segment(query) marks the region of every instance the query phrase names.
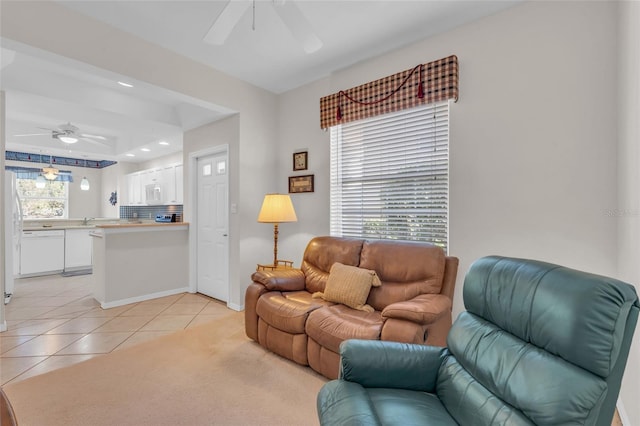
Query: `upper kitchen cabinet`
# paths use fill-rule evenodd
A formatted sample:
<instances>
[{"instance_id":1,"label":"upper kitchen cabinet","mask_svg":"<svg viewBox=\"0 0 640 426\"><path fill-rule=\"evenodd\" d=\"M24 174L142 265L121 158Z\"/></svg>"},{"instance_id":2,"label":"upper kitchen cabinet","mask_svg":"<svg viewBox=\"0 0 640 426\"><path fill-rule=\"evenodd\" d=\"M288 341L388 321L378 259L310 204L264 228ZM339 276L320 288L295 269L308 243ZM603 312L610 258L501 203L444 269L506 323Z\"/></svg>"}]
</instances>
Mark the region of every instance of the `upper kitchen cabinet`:
<instances>
[{"instance_id":1,"label":"upper kitchen cabinet","mask_svg":"<svg viewBox=\"0 0 640 426\"><path fill-rule=\"evenodd\" d=\"M134 172L136 173L127 174L126 178L128 193L128 198L127 203L132 206L145 204L142 189L142 172Z\"/></svg>"},{"instance_id":2,"label":"upper kitchen cabinet","mask_svg":"<svg viewBox=\"0 0 640 426\"><path fill-rule=\"evenodd\" d=\"M184 204L183 192L184 190L184 183L183 166L184 165L180 164L175 166L175 175L176 181L175 179L176 191L176 204Z\"/></svg>"},{"instance_id":3,"label":"upper kitchen cabinet","mask_svg":"<svg viewBox=\"0 0 640 426\"><path fill-rule=\"evenodd\" d=\"M166 196L164 198L165 204L183 204L183 165L181 164L168 166L162 169L162 179L164 183L164 187Z\"/></svg>"},{"instance_id":4,"label":"upper kitchen cabinet","mask_svg":"<svg viewBox=\"0 0 640 426\"><path fill-rule=\"evenodd\" d=\"M126 179L128 192L128 205L132 206L165 204L166 205L183 204L183 164L173 164L164 167L139 171L126 175Z\"/></svg>"}]
</instances>

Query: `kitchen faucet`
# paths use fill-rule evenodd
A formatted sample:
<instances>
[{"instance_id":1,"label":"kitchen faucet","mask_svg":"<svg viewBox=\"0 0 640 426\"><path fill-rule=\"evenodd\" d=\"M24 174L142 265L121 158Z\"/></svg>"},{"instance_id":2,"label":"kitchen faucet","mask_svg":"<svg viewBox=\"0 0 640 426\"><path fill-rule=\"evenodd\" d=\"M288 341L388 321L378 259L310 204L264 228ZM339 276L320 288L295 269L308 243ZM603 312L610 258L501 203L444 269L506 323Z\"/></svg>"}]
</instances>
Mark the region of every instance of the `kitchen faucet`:
<instances>
[{"instance_id":1,"label":"kitchen faucet","mask_svg":"<svg viewBox=\"0 0 640 426\"><path fill-rule=\"evenodd\" d=\"M90 218L84 217L82 224L82 225L86 226L90 220L92 220L95 218Z\"/></svg>"}]
</instances>

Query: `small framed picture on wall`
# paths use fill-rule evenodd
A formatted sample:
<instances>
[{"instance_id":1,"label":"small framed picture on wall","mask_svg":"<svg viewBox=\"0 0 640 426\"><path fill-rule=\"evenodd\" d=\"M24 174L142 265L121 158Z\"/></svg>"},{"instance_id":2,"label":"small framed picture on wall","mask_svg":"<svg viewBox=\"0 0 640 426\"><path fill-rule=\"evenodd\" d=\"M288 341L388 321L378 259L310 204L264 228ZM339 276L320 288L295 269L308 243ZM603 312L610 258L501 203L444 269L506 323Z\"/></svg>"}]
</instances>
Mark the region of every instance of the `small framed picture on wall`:
<instances>
[{"instance_id":1,"label":"small framed picture on wall","mask_svg":"<svg viewBox=\"0 0 640 426\"><path fill-rule=\"evenodd\" d=\"M306 170L307 170L308 166L308 153L309 152L305 151L303 152L299 152L293 153L293 171Z\"/></svg>"},{"instance_id":2,"label":"small framed picture on wall","mask_svg":"<svg viewBox=\"0 0 640 426\"><path fill-rule=\"evenodd\" d=\"M314 175L306 175L304 176L293 176L289 177L289 193L295 193L314 192Z\"/></svg>"}]
</instances>

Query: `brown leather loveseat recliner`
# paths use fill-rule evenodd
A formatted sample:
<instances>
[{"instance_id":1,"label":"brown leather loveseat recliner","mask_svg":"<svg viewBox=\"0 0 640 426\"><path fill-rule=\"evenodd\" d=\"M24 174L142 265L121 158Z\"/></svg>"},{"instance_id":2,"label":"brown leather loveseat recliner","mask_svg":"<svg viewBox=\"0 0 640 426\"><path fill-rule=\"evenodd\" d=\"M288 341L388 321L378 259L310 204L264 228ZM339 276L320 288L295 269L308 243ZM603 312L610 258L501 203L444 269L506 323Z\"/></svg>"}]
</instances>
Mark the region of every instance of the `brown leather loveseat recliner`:
<instances>
[{"instance_id":1,"label":"brown leather loveseat recliner","mask_svg":"<svg viewBox=\"0 0 640 426\"><path fill-rule=\"evenodd\" d=\"M253 283L248 287L245 296L245 326L247 336L271 351L303 365L307 365L328 378L338 378L339 346L342 341L354 338L393 341L443 346L451 323L451 309L458 264L458 258L446 256L442 249L431 244L384 240L368 240L332 237L316 237L309 242L304 254L301 269L281 269L270 271L257 271L252 276ZM374 309L372 313L311 296L317 292L323 292L332 267L336 262L375 271L383 285L371 288L366 303Z\"/></svg>"}]
</instances>

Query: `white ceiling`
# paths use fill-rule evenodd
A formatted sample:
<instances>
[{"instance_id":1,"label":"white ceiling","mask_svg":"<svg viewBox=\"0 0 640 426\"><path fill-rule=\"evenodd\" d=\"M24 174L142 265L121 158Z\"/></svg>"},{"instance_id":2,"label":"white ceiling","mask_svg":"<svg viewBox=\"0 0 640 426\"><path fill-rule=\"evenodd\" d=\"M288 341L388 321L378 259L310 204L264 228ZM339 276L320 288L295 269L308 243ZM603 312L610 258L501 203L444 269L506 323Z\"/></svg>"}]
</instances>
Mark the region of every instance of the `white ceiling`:
<instances>
[{"instance_id":1,"label":"white ceiling","mask_svg":"<svg viewBox=\"0 0 640 426\"><path fill-rule=\"evenodd\" d=\"M328 75L337 70L507 8L523 0L360 1L298 0L294 2L322 43L322 48L308 55L275 11L284 0L259 0L243 14L223 45L208 44L202 40L226 5L227 1L188 1L174 0L94 1L56 1L66 7L275 93L282 93ZM142 161L182 150L182 131L228 116L232 111L139 82L132 82L135 88L128 89L116 84L125 77L50 55L46 55L3 38L1 84L7 95L7 149L34 152L45 150L56 155L125 161ZM106 136L109 146L81 141L67 147L50 136L16 137L16 134L39 133L41 127L54 129L68 121L80 128L80 132ZM170 141L169 147L157 145L160 140ZM150 152L140 151L145 146Z\"/></svg>"}]
</instances>

